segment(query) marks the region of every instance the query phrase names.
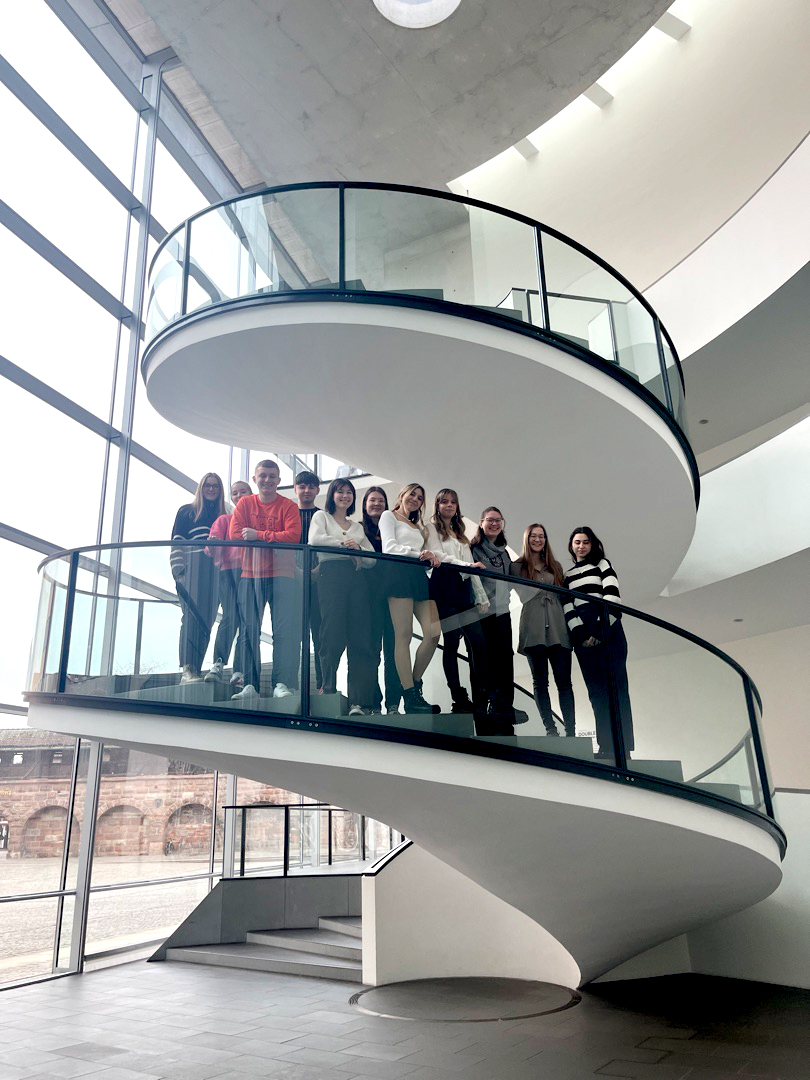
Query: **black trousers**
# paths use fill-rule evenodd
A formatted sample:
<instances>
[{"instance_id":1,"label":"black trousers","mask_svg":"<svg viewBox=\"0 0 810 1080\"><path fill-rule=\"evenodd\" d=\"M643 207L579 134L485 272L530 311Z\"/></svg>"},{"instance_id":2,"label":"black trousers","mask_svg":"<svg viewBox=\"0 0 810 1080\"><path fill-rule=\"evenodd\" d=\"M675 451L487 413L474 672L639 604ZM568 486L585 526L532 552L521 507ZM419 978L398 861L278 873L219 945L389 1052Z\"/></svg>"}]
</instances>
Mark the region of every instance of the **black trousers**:
<instances>
[{"instance_id":1,"label":"black trousers","mask_svg":"<svg viewBox=\"0 0 810 1080\"><path fill-rule=\"evenodd\" d=\"M395 662L395 640L388 599L383 590L376 587L378 583L373 576L378 568L371 572L368 616L370 620L374 675L373 702L372 708L382 708L383 694L380 689L377 674L382 656L384 667L384 698L386 708L391 710L398 709L402 696L402 688Z\"/></svg>"},{"instance_id":2,"label":"black trousers","mask_svg":"<svg viewBox=\"0 0 810 1080\"><path fill-rule=\"evenodd\" d=\"M611 724L609 682L605 645L601 645L587 647L583 646L576 647L575 651L588 692L596 723L597 740L601 753L613 753L613 738ZM620 621L611 626L609 631L615 677L615 686L625 750L630 753L634 748L633 723L626 669L627 641Z\"/></svg>"},{"instance_id":3,"label":"black trousers","mask_svg":"<svg viewBox=\"0 0 810 1080\"><path fill-rule=\"evenodd\" d=\"M261 627L265 606L269 605L271 609L273 646L272 686L282 683L290 689L297 688L301 641L301 586L295 579L286 577L248 578L242 576L239 585L239 611L241 632L244 639L243 651L245 683L260 689L261 665Z\"/></svg>"},{"instance_id":4,"label":"black trousers","mask_svg":"<svg viewBox=\"0 0 810 1080\"><path fill-rule=\"evenodd\" d=\"M179 661L181 667L190 666L199 672L209 643L211 631L215 621L218 604L216 569L211 559L201 550L187 552L185 573L176 581L176 588L182 614L179 641Z\"/></svg>"},{"instance_id":5,"label":"black trousers","mask_svg":"<svg viewBox=\"0 0 810 1080\"><path fill-rule=\"evenodd\" d=\"M473 701L476 705L486 697L488 693L496 693L500 699L501 703L509 708L513 707L514 699L514 659L512 645L512 630L509 612L499 615L488 615L477 623L483 635L485 646L486 669L489 674L489 688L472 671Z\"/></svg>"},{"instance_id":6,"label":"black trousers","mask_svg":"<svg viewBox=\"0 0 810 1080\"><path fill-rule=\"evenodd\" d=\"M241 576L241 566L231 569L218 570L218 598L222 614L216 636L214 650L214 659L221 659L227 665L235 639L236 647L234 657L234 670L243 672L242 639L240 628L238 601L238 589Z\"/></svg>"},{"instance_id":7,"label":"black trousers","mask_svg":"<svg viewBox=\"0 0 810 1080\"><path fill-rule=\"evenodd\" d=\"M558 644L550 646L538 645L527 647L525 653L532 673L534 697L546 731L556 730L548 687L548 668L550 663L558 691L559 700L563 718L566 735L574 736L575 730L575 709L571 678L571 650Z\"/></svg>"},{"instance_id":8,"label":"black trousers","mask_svg":"<svg viewBox=\"0 0 810 1080\"><path fill-rule=\"evenodd\" d=\"M324 559L320 564L318 587L321 619L320 632L320 650L324 692L336 693L337 670L343 653L347 651L348 665L348 696L350 704L370 708L375 706L376 669L373 655L369 614L369 594L366 575L373 571L356 568L356 560L351 558Z\"/></svg>"}]
</instances>

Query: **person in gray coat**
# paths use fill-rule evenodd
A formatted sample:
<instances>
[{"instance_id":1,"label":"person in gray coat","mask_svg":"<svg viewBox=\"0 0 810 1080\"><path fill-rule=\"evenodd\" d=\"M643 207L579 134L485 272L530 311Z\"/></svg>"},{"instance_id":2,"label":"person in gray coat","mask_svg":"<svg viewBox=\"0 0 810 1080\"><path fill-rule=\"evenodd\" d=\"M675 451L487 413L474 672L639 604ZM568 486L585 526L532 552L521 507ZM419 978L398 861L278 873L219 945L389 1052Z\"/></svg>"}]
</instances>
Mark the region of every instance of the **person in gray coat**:
<instances>
[{"instance_id":1,"label":"person in gray coat","mask_svg":"<svg viewBox=\"0 0 810 1080\"><path fill-rule=\"evenodd\" d=\"M558 736L549 696L548 669L550 664L556 683L566 736L573 737L575 733L575 708L571 677L572 647L559 594L543 588L522 589L523 606L520 619L518 652L526 656L532 673L534 695L547 735ZM543 524L533 523L525 530L521 557L510 565L510 575L545 585L563 586L563 570L551 551Z\"/></svg>"}]
</instances>

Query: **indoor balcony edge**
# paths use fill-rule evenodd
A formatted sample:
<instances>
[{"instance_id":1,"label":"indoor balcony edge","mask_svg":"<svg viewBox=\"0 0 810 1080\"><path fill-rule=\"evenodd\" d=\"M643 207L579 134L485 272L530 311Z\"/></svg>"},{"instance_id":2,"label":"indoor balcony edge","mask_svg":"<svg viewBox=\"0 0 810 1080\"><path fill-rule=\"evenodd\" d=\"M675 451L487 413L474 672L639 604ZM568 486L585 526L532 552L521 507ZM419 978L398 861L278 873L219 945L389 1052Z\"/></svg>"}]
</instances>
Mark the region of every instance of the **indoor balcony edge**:
<instances>
[{"instance_id":1,"label":"indoor balcony edge","mask_svg":"<svg viewBox=\"0 0 810 1080\"><path fill-rule=\"evenodd\" d=\"M143 373L150 401L165 418L193 434L228 444L287 452L322 452L399 481L416 479L430 490L455 486L468 508L497 503L510 523L524 520L528 491L540 490L536 516L571 528L578 520L597 522L609 545L633 571L627 597L639 605L662 591L685 556L694 530L699 477L684 427L684 385L675 348L648 303L620 274L582 246L540 223L490 205L444 193L383 184L289 185L229 201L193 216L163 242L152 263Z\"/></svg>"}]
</instances>

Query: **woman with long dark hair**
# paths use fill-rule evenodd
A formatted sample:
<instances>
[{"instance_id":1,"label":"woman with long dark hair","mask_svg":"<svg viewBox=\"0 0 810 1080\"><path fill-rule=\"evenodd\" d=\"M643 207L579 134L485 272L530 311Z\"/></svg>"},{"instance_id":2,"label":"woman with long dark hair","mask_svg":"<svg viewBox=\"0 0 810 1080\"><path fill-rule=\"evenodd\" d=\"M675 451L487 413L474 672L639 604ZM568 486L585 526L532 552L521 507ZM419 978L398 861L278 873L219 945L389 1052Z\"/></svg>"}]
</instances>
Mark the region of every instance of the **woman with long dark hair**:
<instances>
[{"instance_id":1,"label":"woman with long dark hair","mask_svg":"<svg viewBox=\"0 0 810 1080\"><path fill-rule=\"evenodd\" d=\"M428 569L440 565L441 560L428 546L428 530L423 521L425 493L422 485L411 483L401 489L393 509L382 512L379 525L383 552L419 560L423 565L414 565L411 561L397 565L398 560L390 560L385 567L386 588L391 619L394 628L396 668L402 685L406 713L432 713L435 707L424 700L421 688L422 677L437 647L439 635L439 621L435 603L430 599L427 574ZM420 624L422 638L412 664L410 652L414 615Z\"/></svg>"},{"instance_id":2,"label":"woman with long dark hair","mask_svg":"<svg viewBox=\"0 0 810 1080\"><path fill-rule=\"evenodd\" d=\"M506 579L502 582L492 577L481 578L489 603L489 612L480 622L487 649L487 659L492 681L489 697L488 712L515 723L514 696L514 667L511 620L509 610L511 587ZM499 576L508 576L511 562L504 530L505 522L503 515L496 506L488 506L482 513L478 528L471 541L472 557L486 569ZM475 679L474 686L474 702L482 690Z\"/></svg>"},{"instance_id":3,"label":"woman with long dark hair","mask_svg":"<svg viewBox=\"0 0 810 1080\"><path fill-rule=\"evenodd\" d=\"M486 644L480 625L481 617L489 610L489 601L481 579L461 572L458 567L471 566L485 570L484 563L474 561L465 529L457 491L444 487L436 495L429 527L429 545L442 559L442 564L432 572L429 585L430 595L436 604L443 634L442 664L452 700L453 713L473 713L473 704L460 680L458 656L458 647L463 636L466 643L472 678L485 688L489 685L486 658Z\"/></svg>"},{"instance_id":4,"label":"woman with long dark hair","mask_svg":"<svg viewBox=\"0 0 810 1080\"><path fill-rule=\"evenodd\" d=\"M325 510L316 510L310 524L308 542L314 547L336 547L335 554L319 552L319 570L318 593L321 612L320 651L324 695L337 693L337 669L344 650L348 655L348 693L351 715L370 715L375 703L373 689L375 671L371 653L368 614L368 592L365 576L374 566L373 560L365 560L340 552L373 551L360 522L349 520L356 507L356 490L349 479L339 478L332 481L327 492Z\"/></svg>"},{"instance_id":5,"label":"woman with long dark hair","mask_svg":"<svg viewBox=\"0 0 810 1080\"><path fill-rule=\"evenodd\" d=\"M588 692L595 718L599 757L614 758L611 724L608 664L604 638L609 635L616 694L625 749L628 753L634 749L633 728L626 669L627 644L621 621L621 612L612 610L606 624L601 617L601 604L594 601L605 600L620 603L621 599L616 575L600 540L589 526L578 526L571 533L568 547L575 564L564 573L564 583L570 589L587 595L582 597L569 597L563 606L570 636Z\"/></svg>"},{"instance_id":6,"label":"woman with long dark hair","mask_svg":"<svg viewBox=\"0 0 810 1080\"><path fill-rule=\"evenodd\" d=\"M394 655L395 650L394 635L387 598L384 587L386 560L377 560L374 577L370 579L370 602L369 617L371 628L372 651L375 657L375 672L379 669L381 654L384 667L385 709L387 714L398 714L402 695L402 687L397 673ZM388 509L388 499L384 488L375 485L368 488L364 496L362 506L362 520L364 531L375 552L382 552L382 540L380 534L379 524L382 513ZM375 680L375 701L374 712L382 712L383 696L379 687L379 682Z\"/></svg>"},{"instance_id":7,"label":"woman with long dark hair","mask_svg":"<svg viewBox=\"0 0 810 1080\"><path fill-rule=\"evenodd\" d=\"M172 531L172 540L196 541L200 546L179 546L171 548L170 563L182 612L179 647L182 684L202 680L201 667L208 645L218 606L217 573L212 560L205 554L204 544L216 519L225 513L224 487L218 474L210 472L205 474L199 483L192 503L181 506L177 513Z\"/></svg>"},{"instance_id":8,"label":"woman with long dark hair","mask_svg":"<svg viewBox=\"0 0 810 1080\"><path fill-rule=\"evenodd\" d=\"M557 688L566 736L573 737L575 733L575 712L571 676L571 645L560 595L543 588L524 591L518 638L518 652L526 656L532 673L534 695L546 732L550 736L558 736L549 696L548 669L550 664ZM563 586L563 568L553 555L545 527L540 523L533 523L525 529L521 557L511 565L510 574L544 585Z\"/></svg>"}]
</instances>

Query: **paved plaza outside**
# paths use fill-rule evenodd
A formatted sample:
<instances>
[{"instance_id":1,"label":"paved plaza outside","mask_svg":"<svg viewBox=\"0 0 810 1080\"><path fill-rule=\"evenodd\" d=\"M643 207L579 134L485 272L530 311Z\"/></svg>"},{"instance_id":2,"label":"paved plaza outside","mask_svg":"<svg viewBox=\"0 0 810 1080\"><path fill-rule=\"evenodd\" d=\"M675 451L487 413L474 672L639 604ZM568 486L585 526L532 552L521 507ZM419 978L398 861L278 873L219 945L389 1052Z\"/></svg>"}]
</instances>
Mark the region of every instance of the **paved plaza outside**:
<instances>
[{"instance_id":1,"label":"paved plaza outside","mask_svg":"<svg viewBox=\"0 0 810 1080\"><path fill-rule=\"evenodd\" d=\"M3 1024L0 1046L0 1080L54 1080L59 1077L86 1077L101 1080L346 1080L591 1080L595 1077L634 1077L643 1080L808 1080L810 1076L810 992L700 976L680 976L607 985L583 992L581 1004L562 1012L520 1020L473 1023L392 1020L361 1014L347 1003L357 984L169 963L133 963L110 969L9 990L0 994Z\"/></svg>"}]
</instances>

